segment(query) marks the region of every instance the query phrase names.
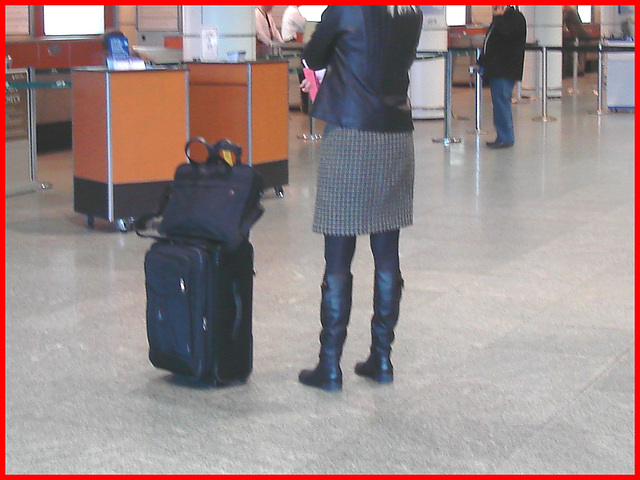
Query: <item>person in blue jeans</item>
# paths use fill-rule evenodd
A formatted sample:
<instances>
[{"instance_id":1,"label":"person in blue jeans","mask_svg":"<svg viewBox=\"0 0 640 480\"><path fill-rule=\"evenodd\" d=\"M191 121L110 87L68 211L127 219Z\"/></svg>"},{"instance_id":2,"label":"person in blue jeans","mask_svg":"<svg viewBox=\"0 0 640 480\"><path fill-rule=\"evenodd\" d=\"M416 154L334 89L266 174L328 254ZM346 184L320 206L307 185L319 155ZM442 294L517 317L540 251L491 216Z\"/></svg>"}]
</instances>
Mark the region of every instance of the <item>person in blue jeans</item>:
<instances>
[{"instance_id":1,"label":"person in blue jeans","mask_svg":"<svg viewBox=\"0 0 640 480\"><path fill-rule=\"evenodd\" d=\"M482 74L483 80L489 84L493 108L493 120L497 135L495 141L486 143L489 148L504 148L513 146L515 140L511 104L512 92L516 82L522 79L526 38L526 22L523 14L511 6L493 5L493 20L486 34L482 52L478 60Z\"/></svg>"}]
</instances>

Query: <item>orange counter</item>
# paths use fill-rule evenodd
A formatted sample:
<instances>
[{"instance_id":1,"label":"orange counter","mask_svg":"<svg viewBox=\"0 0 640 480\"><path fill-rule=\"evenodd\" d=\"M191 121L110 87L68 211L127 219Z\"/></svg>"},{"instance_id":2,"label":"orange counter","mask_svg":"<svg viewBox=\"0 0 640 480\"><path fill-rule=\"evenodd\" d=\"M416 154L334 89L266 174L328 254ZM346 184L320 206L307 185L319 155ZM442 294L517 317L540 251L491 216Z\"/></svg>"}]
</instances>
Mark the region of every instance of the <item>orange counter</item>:
<instances>
[{"instance_id":1,"label":"orange counter","mask_svg":"<svg viewBox=\"0 0 640 480\"><path fill-rule=\"evenodd\" d=\"M251 165L264 177L265 187L274 187L277 193L282 193L282 186L288 184L288 62L274 61L269 62L217 63L189 63L189 101L190 137L201 136L211 143L225 138L243 147L243 161Z\"/></svg>"},{"instance_id":2,"label":"orange counter","mask_svg":"<svg viewBox=\"0 0 640 480\"><path fill-rule=\"evenodd\" d=\"M156 211L160 200L178 165L185 162L184 146L188 136L188 76L185 70L166 69L134 71L111 71L100 68L74 70L72 75L74 183L74 211L85 214L91 227L95 216L117 222L120 230L126 230L130 221L144 214Z\"/></svg>"}]
</instances>

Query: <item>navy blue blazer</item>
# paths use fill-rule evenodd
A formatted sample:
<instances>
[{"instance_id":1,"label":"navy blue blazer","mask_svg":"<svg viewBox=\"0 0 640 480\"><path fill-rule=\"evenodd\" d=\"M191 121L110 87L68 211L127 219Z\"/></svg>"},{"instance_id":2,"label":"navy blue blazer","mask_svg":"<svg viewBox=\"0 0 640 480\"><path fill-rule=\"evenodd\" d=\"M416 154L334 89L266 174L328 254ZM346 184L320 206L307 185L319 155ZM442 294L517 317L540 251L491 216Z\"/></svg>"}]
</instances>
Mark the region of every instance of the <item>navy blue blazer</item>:
<instances>
[{"instance_id":1,"label":"navy blue blazer","mask_svg":"<svg viewBox=\"0 0 640 480\"><path fill-rule=\"evenodd\" d=\"M347 128L367 131L398 132L414 130L410 104L408 99L409 69L415 58L422 25L422 13L419 9L402 14L390 15L386 6L328 6L323 13L321 20L303 52L303 57L313 70L328 68L311 111L314 117Z\"/></svg>"}]
</instances>

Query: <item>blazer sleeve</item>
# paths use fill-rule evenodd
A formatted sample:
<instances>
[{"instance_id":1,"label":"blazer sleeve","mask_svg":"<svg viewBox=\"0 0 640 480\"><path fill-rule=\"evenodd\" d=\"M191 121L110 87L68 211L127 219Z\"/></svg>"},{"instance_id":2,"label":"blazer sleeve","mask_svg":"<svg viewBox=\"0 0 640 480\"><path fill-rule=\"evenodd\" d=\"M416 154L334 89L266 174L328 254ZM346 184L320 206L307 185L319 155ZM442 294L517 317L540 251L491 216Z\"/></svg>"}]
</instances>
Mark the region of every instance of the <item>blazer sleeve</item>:
<instances>
[{"instance_id":1,"label":"blazer sleeve","mask_svg":"<svg viewBox=\"0 0 640 480\"><path fill-rule=\"evenodd\" d=\"M342 6L328 6L323 13L321 19L316 28L311 38L305 47L302 56L306 61L309 67L314 70L326 68L329 64L336 40L340 34L342 14Z\"/></svg>"}]
</instances>

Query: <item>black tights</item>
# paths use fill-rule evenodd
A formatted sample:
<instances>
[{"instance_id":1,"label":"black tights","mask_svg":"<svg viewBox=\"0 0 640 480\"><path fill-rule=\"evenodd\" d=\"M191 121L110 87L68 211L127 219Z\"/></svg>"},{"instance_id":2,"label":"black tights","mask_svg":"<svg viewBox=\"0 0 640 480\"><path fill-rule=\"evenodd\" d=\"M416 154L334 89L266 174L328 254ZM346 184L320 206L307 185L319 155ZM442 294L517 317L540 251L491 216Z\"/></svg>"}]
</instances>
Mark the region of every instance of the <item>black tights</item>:
<instances>
[{"instance_id":1,"label":"black tights","mask_svg":"<svg viewBox=\"0 0 640 480\"><path fill-rule=\"evenodd\" d=\"M325 251L324 253L326 265L325 274L333 274L346 275L350 274L352 261L355 253L356 243L356 236L335 236L325 235ZM400 271L398 250L399 244L399 229L387 232L370 234L370 245L373 256L376 271L380 271L396 273Z\"/></svg>"}]
</instances>

